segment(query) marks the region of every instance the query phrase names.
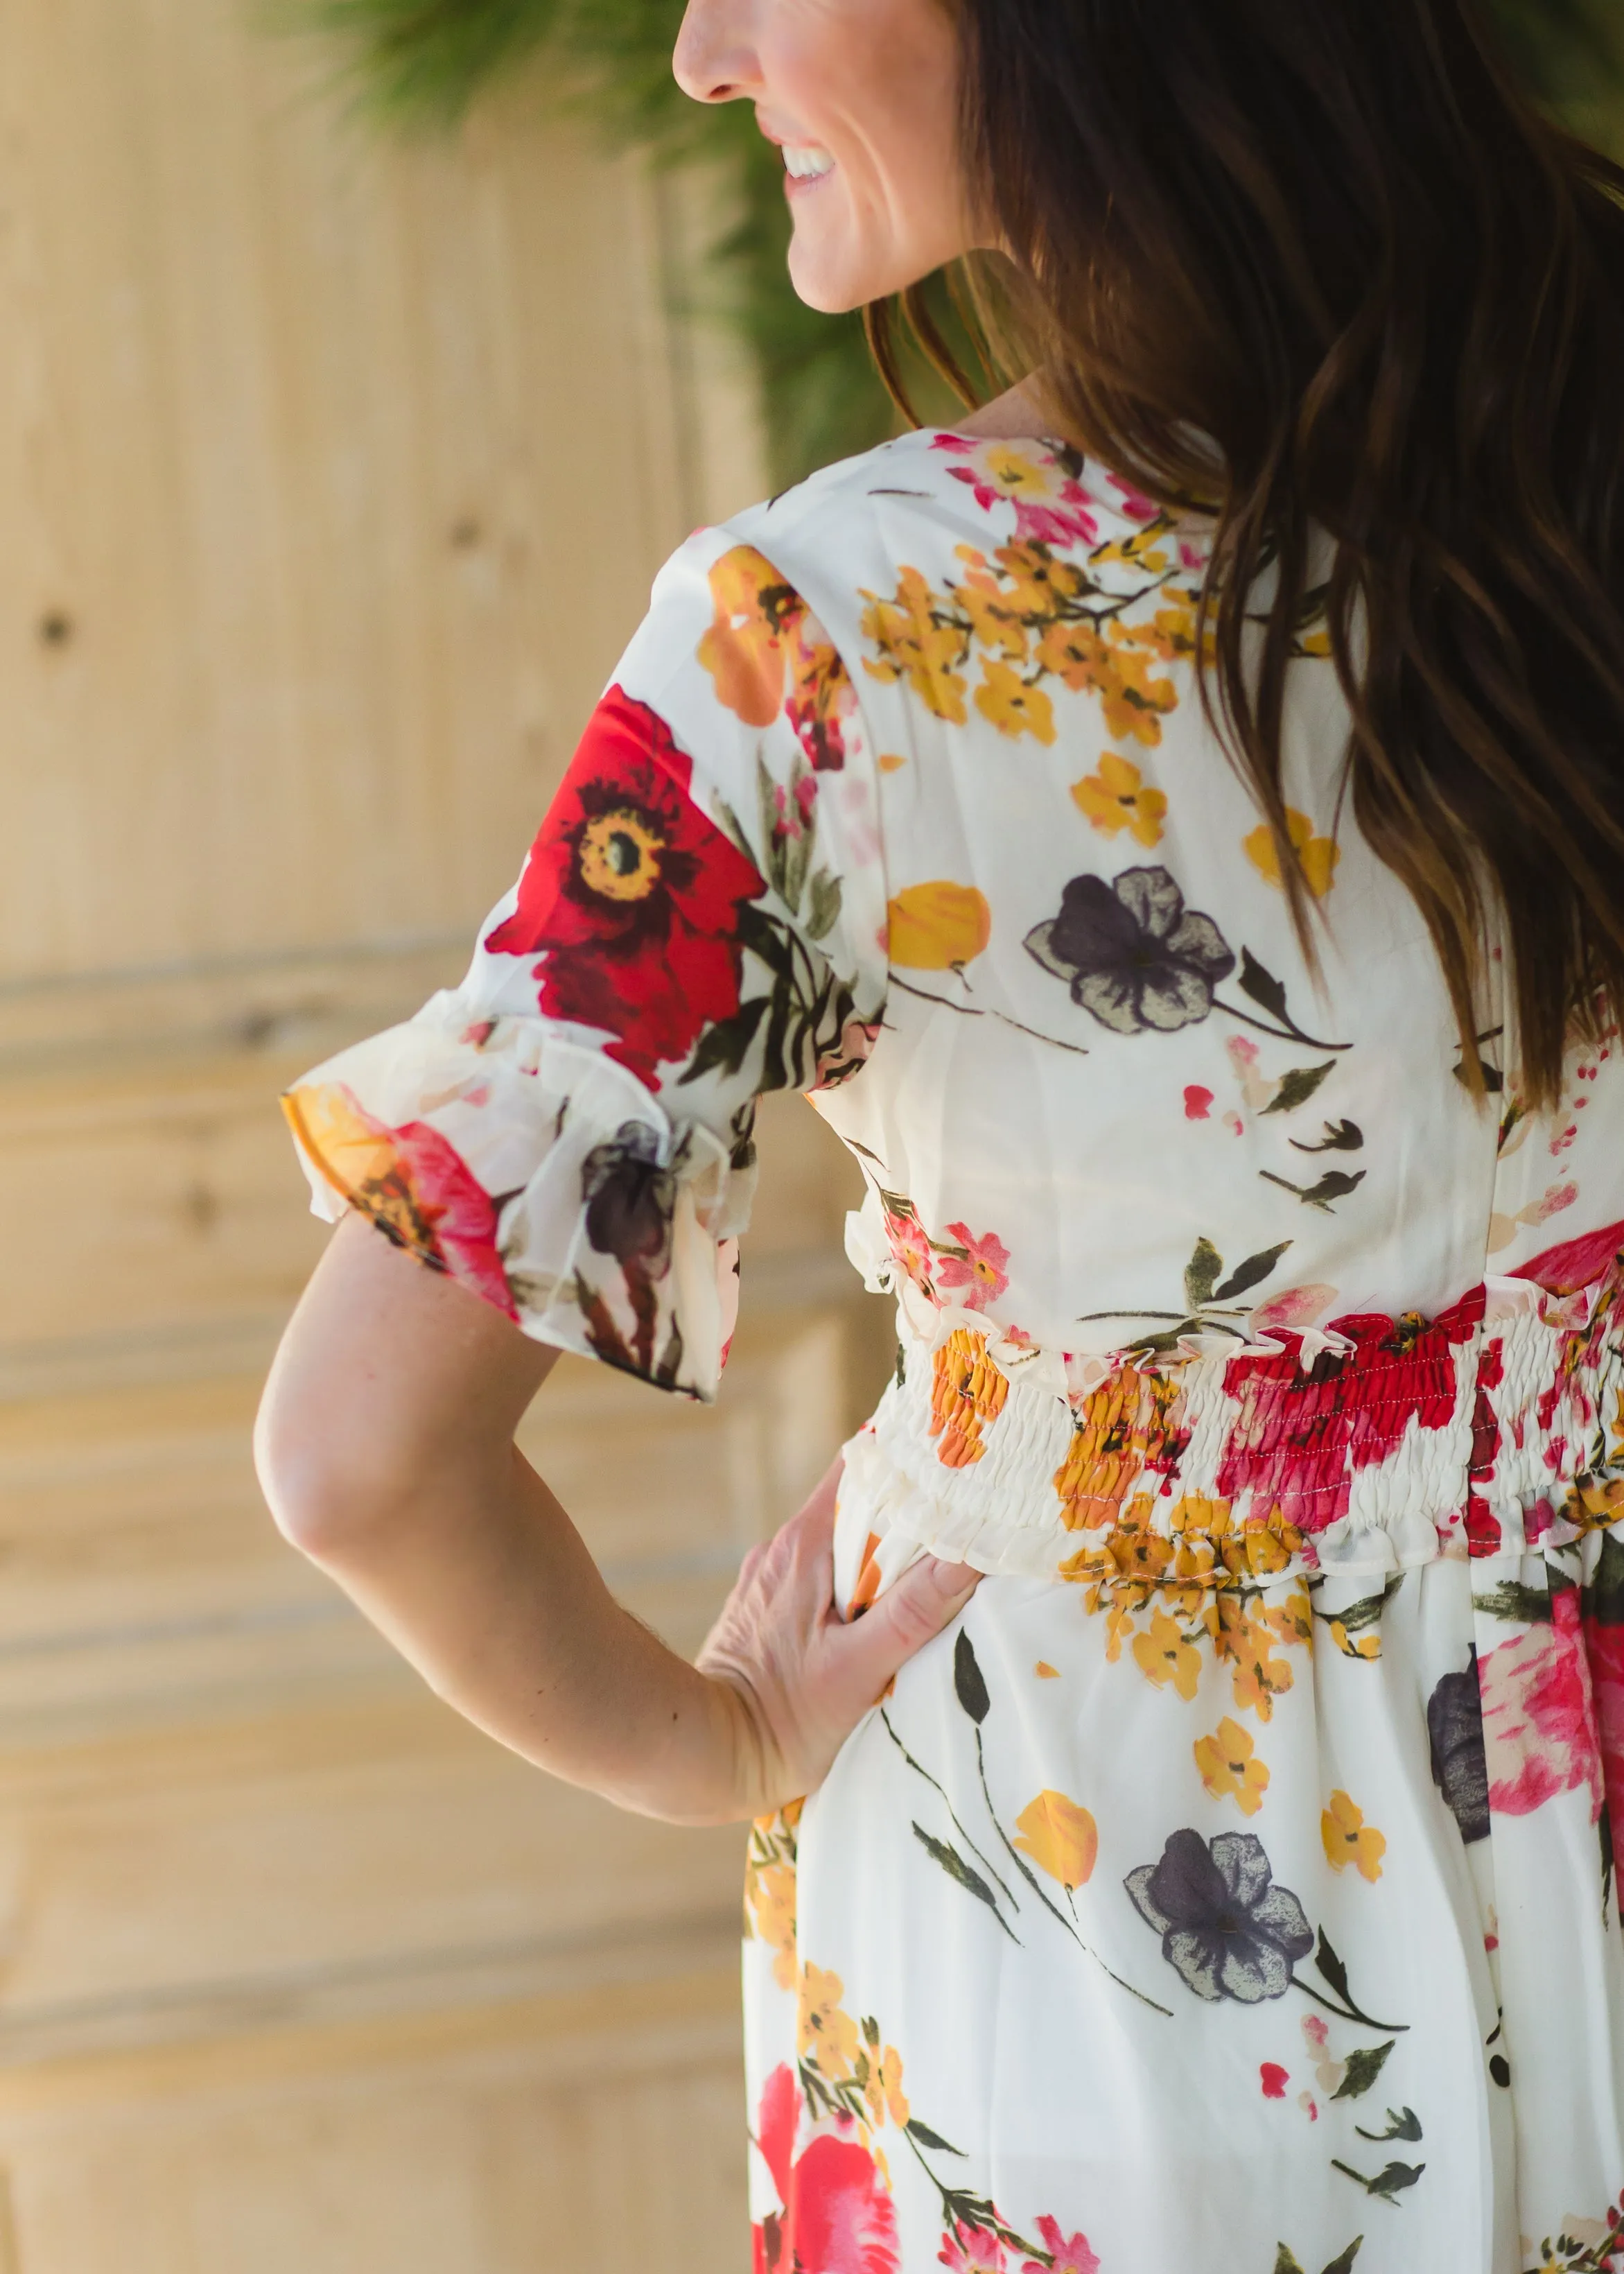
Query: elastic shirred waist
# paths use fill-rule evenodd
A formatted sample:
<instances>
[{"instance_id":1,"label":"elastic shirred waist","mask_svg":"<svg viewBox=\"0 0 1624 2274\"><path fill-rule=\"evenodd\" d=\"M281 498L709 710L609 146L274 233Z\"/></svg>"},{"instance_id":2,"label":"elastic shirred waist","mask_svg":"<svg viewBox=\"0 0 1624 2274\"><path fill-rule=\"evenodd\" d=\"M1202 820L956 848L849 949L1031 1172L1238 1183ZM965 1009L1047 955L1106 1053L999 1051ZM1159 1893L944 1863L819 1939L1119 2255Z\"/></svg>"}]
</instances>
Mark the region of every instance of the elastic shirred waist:
<instances>
[{"instance_id":1,"label":"elastic shirred waist","mask_svg":"<svg viewBox=\"0 0 1624 2274\"><path fill-rule=\"evenodd\" d=\"M1022 1347L978 1319L944 1320L936 1342L905 1342L898 1378L847 1452L842 1501L870 1531L995 1571L1099 1582L1118 1576L1222 1586L1312 1569L1381 1573L1447 1555L1504 1555L1612 1519L1624 1508L1624 1276L1616 1260L1605 1276L1573 1293L1553 1294L1521 1280L1480 1284L1437 1317L1346 1316L1321 1335L1275 1334L1261 1344L1077 1362Z\"/></svg>"}]
</instances>

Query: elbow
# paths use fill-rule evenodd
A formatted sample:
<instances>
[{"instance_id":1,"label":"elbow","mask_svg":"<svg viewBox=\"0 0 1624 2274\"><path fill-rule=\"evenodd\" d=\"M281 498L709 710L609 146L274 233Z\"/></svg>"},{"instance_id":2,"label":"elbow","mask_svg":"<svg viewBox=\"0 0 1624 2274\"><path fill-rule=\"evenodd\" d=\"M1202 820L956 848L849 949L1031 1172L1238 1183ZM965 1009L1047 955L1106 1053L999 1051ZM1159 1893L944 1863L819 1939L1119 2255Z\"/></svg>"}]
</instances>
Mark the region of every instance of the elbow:
<instances>
[{"instance_id":1,"label":"elbow","mask_svg":"<svg viewBox=\"0 0 1624 2274\"><path fill-rule=\"evenodd\" d=\"M285 1541L322 1567L339 1567L365 1549L366 1542L400 1515L412 1491L404 1466L375 1435L329 1399L305 1400L282 1388L274 1374L259 1409L254 1434L254 1457L259 1480L273 1519Z\"/></svg>"}]
</instances>

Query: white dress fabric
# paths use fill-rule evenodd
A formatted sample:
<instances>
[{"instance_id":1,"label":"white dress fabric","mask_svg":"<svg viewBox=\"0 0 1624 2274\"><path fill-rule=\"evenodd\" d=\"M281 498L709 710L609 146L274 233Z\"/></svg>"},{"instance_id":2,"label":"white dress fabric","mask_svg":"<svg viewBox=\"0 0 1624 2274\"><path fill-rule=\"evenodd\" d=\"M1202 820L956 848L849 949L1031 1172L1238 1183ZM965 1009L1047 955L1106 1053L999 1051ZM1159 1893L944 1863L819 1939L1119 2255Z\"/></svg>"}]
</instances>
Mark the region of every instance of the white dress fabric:
<instances>
[{"instance_id":1,"label":"white dress fabric","mask_svg":"<svg viewBox=\"0 0 1624 2274\"><path fill-rule=\"evenodd\" d=\"M714 1396L730 1336L759 1093L804 1087L864 1171L852 1259L898 1312L897 1377L846 1456L837 1532L837 1595L858 1616L922 1549L969 1560L989 1575L960 1621L908 1664L810 1798L752 1831L746 1905L752 2206L757 2274L1508 2274L1624 2266L1624 1970L1611 1830L1624 1807L1624 1061L1615 1031L1573 1046L1559 1111L1528 1110L1497 967L1484 991L1479 1097L1417 911L1338 805L1347 725L1321 626L1304 625L1287 710L1289 822L1316 907L1315 957L1295 937L1271 840L1202 711L1195 662L1205 539L1064 447L922 433L831 470L679 552L462 987L309 1075L287 1102L322 1209L352 1206L541 1337L699 1397Z\"/></svg>"}]
</instances>

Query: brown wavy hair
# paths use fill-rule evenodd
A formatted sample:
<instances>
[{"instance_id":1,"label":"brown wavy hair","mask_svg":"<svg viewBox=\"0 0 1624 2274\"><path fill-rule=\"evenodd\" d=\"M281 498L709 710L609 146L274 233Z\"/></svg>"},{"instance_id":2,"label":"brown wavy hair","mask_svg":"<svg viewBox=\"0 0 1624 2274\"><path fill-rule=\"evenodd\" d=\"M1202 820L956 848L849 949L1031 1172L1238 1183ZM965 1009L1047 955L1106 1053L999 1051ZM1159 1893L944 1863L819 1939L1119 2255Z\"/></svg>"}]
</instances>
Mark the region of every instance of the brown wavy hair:
<instances>
[{"instance_id":1,"label":"brown wavy hair","mask_svg":"<svg viewBox=\"0 0 1624 2274\"><path fill-rule=\"evenodd\" d=\"M1554 1103L1568 1038L1624 1016L1624 170L1552 124L1521 91L1472 0L955 0L964 52L962 137L967 176L1005 252L976 290L1008 369L1034 371L1058 430L1170 505L1215 512L1216 538L1204 604L1213 647L1205 699L1274 835L1300 934L1312 954L1307 890L1284 826L1282 713L1300 627L1323 612L1352 721L1344 790L1367 841L1412 892L1435 943L1462 1034L1464 1078L1482 1088L1475 1004L1491 937L1506 943L1524 1093ZM906 297L928 354L968 390L918 290ZM897 360L883 320L870 333L894 380Z\"/></svg>"}]
</instances>

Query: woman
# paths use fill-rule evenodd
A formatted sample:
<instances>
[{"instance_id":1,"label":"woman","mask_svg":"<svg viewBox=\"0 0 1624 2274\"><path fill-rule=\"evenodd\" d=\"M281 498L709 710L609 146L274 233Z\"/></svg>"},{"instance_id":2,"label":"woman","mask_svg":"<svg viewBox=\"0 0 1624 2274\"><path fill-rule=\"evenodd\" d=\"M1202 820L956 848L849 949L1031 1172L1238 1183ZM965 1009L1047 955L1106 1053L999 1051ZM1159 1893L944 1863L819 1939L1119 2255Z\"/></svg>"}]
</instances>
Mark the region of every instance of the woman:
<instances>
[{"instance_id":1,"label":"woman","mask_svg":"<svg viewBox=\"0 0 1624 2274\"><path fill-rule=\"evenodd\" d=\"M778 2274L1498 2274L1624 2260L1624 1971L1610 1825L1624 1815L1624 177L1540 124L1511 88L1470 0L692 0L676 70L700 101L748 100L786 157L797 290L826 310L877 302L961 254L993 255L1007 332L1036 376L950 431L915 432L688 543L674 558L462 987L309 1076L289 1105L323 1209L345 1219L290 1329L267 1397L259 1457L277 1518L468 1716L553 1773L677 1821L752 1817L748 1987L756 2265ZM512 1431L560 1347L708 1399L725 1356L759 1093L808 1086L868 1180L851 1251L898 1315L897 1380L812 1503L746 1570L695 1668L615 1608Z\"/></svg>"}]
</instances>

